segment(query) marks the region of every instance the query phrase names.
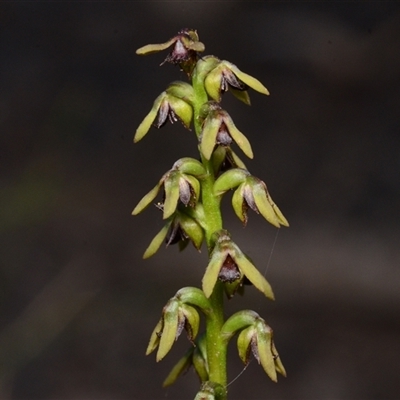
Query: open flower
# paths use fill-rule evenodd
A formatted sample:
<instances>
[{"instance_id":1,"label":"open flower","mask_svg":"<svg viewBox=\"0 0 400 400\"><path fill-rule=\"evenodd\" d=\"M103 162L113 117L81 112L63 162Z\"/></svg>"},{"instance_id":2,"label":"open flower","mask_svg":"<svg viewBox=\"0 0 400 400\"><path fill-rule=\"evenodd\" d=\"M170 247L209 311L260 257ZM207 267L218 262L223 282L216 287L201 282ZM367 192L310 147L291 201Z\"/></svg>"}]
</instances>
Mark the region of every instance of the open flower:
<instances>
[{"instance_id":1,"label":"open flower","mask_svg":"<svg viewBox=\"0 0 400 400\"><path fill-rule=\"evenodd\" d=\"M229 114L219 106L219 104L213 101L210 101L203 107L202 114L205 117L203 121L202 132L199 139L200 141L200 149L205 158L209 160L216 145L220 145L228 148L234 140L239 147L249 158L253 158L253 154L250 143L243 133L238 130Z\"/></svg>"},{"instance_id":2,"label":"open flower","mask_svg":"<svg viewBox=\"0 0 400 400\"><path fill-rule=\"evenodd\" d=\"M200 195L200 184L197 178L199 178L207 172L199 161L192 158L187 157L177 160L171 169L166 173L162 177L154 188L144 196L134 209L131 215L137 215L150 205L157 196L160 189L164 187L164 202L162 203L163 217L165 219L169 218L175 211L180 200L186 206L194 207Z\"/></svg>"},{"instance_id":3,"label":"open flower","mask_svg":"<svg viewBox=\"0 0 400 400\"><path fill-rule=\"evenodd\" d=\"M206 76L204 84L207 92L210 97L217 102L221 102L221 95L229 89L230 89L235 96L240 100L249 105L250 103L250 99L246 89L249 87L262 94L269 95L268 89L257 79L243 72L233 64L227 61L220 61Z\"/></svg>"},{"instance_id":4,"label":"open flower","mask_svg":"<svg viewBox=\"0 0 400 400\"><path fill-rule=\"evenodd\" d=\"M237 341L239 356L246 366L249 362L250 351L251 352L267 374L275 383L277 380L277 372L286 377L286 371L280 359L273 340L273 331L271 327L266 324L265 320L260 317L256 312L249 310L243 310L234 314L226 321L221 330L221 335L228 341L235 333L240 332Z\"/></svg>"},{"instance_id":5,"label":"open flower","mask_svg":"<svg viewBox=\"0 0 400 400\"><path fill-rule=\"evenodd\" d=\"M245 276L250 282L268 298L274 299L274 297L271 286L253 264L240 249L231 239L229 233L225 230L221 230L214 233L214 246L212 250L207 268L202 281L204 294L208 297L210 296L218 279L223 282L231 283L241 279Z\"/></svg>"},{"instance_id":6,"label":"open flower","mask_svg":"<svg viewBox=\"0 0 400 400\"><path fill-rule=\"evenodd\" d=\"M152 44L141 47L135 52L139 55L147 55L159 52L171 48L171 51L161 65L167 62L174 64L179 64L184 71L190 73L193 68L198 57L197 53L205 51L205 47L203 43L199 41L197 31L185 28L178 32L178 34L166 42L159 44Z\"/></svg>"},{"instance_id":7,"label":"open flower","mask_svg":"<svg viewBox=\"0 0 400 400\"><path fill-rule=\"evenodd\" d=\"M146 351L146 356L152 352L158 347L156 358L159 362L170 350L173 344L181 334L184 328L187 332L188 339L193 343L193 341L196 337L199 329L200 317L197 310L192 306L184 303L175 297L172 297L163 310L162 316L152 333L149 344Z\"/></svg>"},{"instance_id":8,"label":"open flower","mask_svg":"<svg viewBox=\"0 0 400 400\"><path fill-rule=\"evenodd\" d=\"M176 122L179 119L186 128L189 129L193 115L193 109L191 103L193 96L193 88L188 84L184 82L174 82L163 92L156 98L150 111L140 124L136 131L134 138L135 143L142 139L148 132L151 126L153 125L157 128L162 127L168 120L172 123Z\"/></svg>"},{"instance_id":9,"label":"open flower","mask_svg":"<svg viewBox=\"0 0 400 400\"><path fill-rule=\"evenodd\" d=\"M178 243L180 250L184 249L190 241L191 241L196 249L200 250L204 237L204 232L203 230L196 220L187 215L183 210L177 210L172 216L167 219L167 223L153 239L143 255L143 258L149 258L157 252L163 242L165 242L166 246Z\"/></svg>"},{"instance_id":10,"label":"open flower","mask_svg":"<svg viewBox=\"0 0 400 400\"><path fill-rule=\"evenodd\" d=\"M288 227L289 223L270 196L265 183L261 180L251 175L247 170L239 168L235 168L223 173L216 181L214 185L214 193L219 196L231 189L237 188L232 197L232 205L235 213L245 226L247 222L247 210L250 208L257 213L261 214L267 221L278 228L282 225Z\"/></svg>"}]
</instances>

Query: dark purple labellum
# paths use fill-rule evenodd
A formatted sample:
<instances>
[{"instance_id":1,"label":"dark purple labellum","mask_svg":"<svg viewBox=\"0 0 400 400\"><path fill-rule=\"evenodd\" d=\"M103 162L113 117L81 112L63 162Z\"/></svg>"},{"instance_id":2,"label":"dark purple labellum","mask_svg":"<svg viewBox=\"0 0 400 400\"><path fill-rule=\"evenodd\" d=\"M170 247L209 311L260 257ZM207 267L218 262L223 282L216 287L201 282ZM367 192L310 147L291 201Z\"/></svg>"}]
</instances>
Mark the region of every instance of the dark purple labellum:
<instances>
[{"instance_id":1,"label":"dark purple labellum","mask_svg":"<svg viewBox=\"0 0 400 400\"><path fill-rule=\"evenodd\" d=\"M222 282L227 282L231 283L241 278L241 274L235 262L232 257L228 254L220 270L218 277Z\"/></svg>"},{"instance_id":2,"label":"dark purple labellum","mask_svg":"<svg viewBox=\"0 0 400 400\"><path fill-rule=\"evenodd\" d=\"M223 146L230 146L231 142L232 144L232 139L229 133L225 124L225 123L222 122L218 132L217 134L216 143Z\"/></svg>"}]
</instances>

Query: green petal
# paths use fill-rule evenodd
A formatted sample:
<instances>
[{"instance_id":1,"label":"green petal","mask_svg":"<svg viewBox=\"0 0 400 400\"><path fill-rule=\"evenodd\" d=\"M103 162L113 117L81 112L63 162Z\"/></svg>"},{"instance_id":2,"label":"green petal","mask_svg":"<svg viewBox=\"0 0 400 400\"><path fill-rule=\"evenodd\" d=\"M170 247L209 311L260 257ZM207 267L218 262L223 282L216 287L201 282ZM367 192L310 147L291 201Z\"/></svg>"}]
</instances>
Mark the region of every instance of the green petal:
<instances>
[{"instance_id":1,"label":"green petal","mask_svg":"<svg viewBox=\"0 0 400 400\"><path fill-rule=\"evenodd\" d=\"M217 281L220 270L224 261L226 257L226 254L214 250L211 255L211 257L209 262L202 280L202 288L205 295L208 299L210 297L213 291L215 285Z\"/></svg>"},{"instance_id":2,"label":"green petal","mask_svg":"<svg viewBox=\"0 0 400 400\"><path fill-rule=\"evenodd\" d=\"M159 108L166 95L165 91L158 96L154 102L151 110L144 119L139 126L136 131L134 138L134 143L136 143L142 139L148 132L157 115Z\"/></svg>"},{"instance_id":3,"label":"green petal","mask_svg":"<svg viewBox=\"0 0 400 400\"><path fill-rule=\"evenodd\" d=\"M145 251L144 255L143 253L143 258L146 259L150 257L156 253L165 239L169 229L172 222L173 221L170 221L162 228L152 240L151 242Z\"/></svg>"},{"instance_id":4,"label":"green petal","mask_svg":"<svg viewBox=\"0 0 400 400\"><path fill-rule=\"evenodd\" d=\"M211 156L216 143L217 134L221 124L220 118L212 116L211 112L208 117L205 119L203 129L201 135L201 139L200 148L201 152L206 159L209 160Z\"/></svg>"},{"instance_id":5,"label":"green petal","mask_svg":"<svg viewBox=\"0 0 400 400\"><path fill-rule=\"evenodd\" d=\"M171 348L176 339L176 335L178 330L179 318L179 302L173 299L169 301L163 314L163 329L160 340L159 346L156 357L157 362L164 358Z\"/></svg>"},{"instance_id":6,"label":"green petal","mask_svg":"<svg viewBox=\"0 0 400 400\"><path fill-rule=\"evenodd\" d=\"M146 208L153 202L157 195L162 184L162 180L160 180L158 184L149 192L143 197L137 205L132 212L132 215L136 215L143 211Z\"/></svg>"},{"instance_id":7,"label":"green petal","mask_svg":"<svg viewBox=\"0 0 400 400\"><path fill-rule=\"evenodd\" d=\"M232 151L234 150L230 150L230 156L231 156L233 160L236 165L236 167L243 169L247 169L245 165L239 157Z\"/></svg>"},{"instance_id":8,"label":"green petal","mask_svg":"<svg viewBox=\"0 0 400 400\"><path fill-rule=\"evenodd\" d=\"M223 61L223 62L240 80L253 89L263 94L268 95L270 94L268 90L260 81L253 77L243 72L237 68L237 66L227 61Z\"/></svg>"},{"instance_id":9,"label":"green petal","mask_svg":"<svg viewBox=\"0 0 400 400\"><path fill-rule=\"evenodd\" d=\"M236 187L243 183L249 175L249 172L246 170L238 168L234 168L225 172L215 181L213 189L215 195L217 196L221 195L227 191Z\"/></svg>"},{"instance_id":10,"label":"green petal","mask_svg":"<svg viewBox=\"0 0 400 400\"><path fill-rule=\"evenodd\" d=\"M233 122L233 121L230 116L226 113L226 115L224 115L224 121L229 131L229 133L233 139L239 147L246 155L247 156L252 159L253 158L253 154L252 149L250 143L244 134L239 131Z\"/></svg>"},{"instance_id":11,"label":"green petal","mask_svg":"<svg viewBox=\"0 0 400 400\"><path fill-rule=\"evenodd\" d=\"M166 49L171 46L171 45L177 41L177 37L175 37L164 43L160 44L152 44L146 45L136 50L136 54L141 55L148 55L162 51Z\"/></svg>"},{"instance_id":12,"label":"green petal","mask_svg":"<svg viewBox=\"0 0 400 400\"><path fill-rule=\"evenodd\" d=\"M194 205L195 205L200 196L200 184L198 180L194 176L186 174L182 174L182 178L186 180L189 184L194 192Z\"/></svg>"},{"instance_id":13,"label":"green petal","mask_svg":"<svg viewBox=\"0 0 400 400\"><path fill-rule=\"evenodd\" d=\"M247 91L248 90L239 90L234 88L230 86L229 89L235 97L247 105L251 105L250 97Z\"/></svg>"},{"instance_id":14,"label":"green petal","mask_svg":"<svg viewBox=\"0 0 400 400\"><path fill-rule=\"evenodd\" d=\"M193 307L187 304L181 304L180 309L180 310L183 314L185 319L187 323L186 327L190 330L187 331L188 337L191 342L196 338L199 330L200 321L200 317L198 311Z\"/></svg>"},{"instance_id":15,"label":"green petal","mask_svg":"<svg viewBox=\"0 0 400 400\"><path fill-rule=\"evenodd\" d=\"M176 173L172 172L164 182L165 195L165 199L163 211L163 219L169 218L176 210L180 194L179 182L180 176L179 172Z\"/></svg>"},{"instance_id":16,"label":"green petal","mask_svg":"<svg viewBox=\"0 0 400 400\"><path fill-rule=\"evenodd\" d=\"M248 328L244 329L239 333L237 341L237 344L239 356L245 365L247 365L249 361L250 350L251 346L251 342L252 338L255 333L255 330L253 326L249 326Z\"/></svg>"},{"instance_id":17,"label":"green petal","mask_svg":"<svg viewBox=\"0 0 400 400\"><path fill-rule=\"evenodd\" d=\"M190 44L189 44L188 48L197 52L204 52L205 50L205 46L202 42L196 41Z\"/></svg>"},{"instance_id":18,"label":"green petal","mask_svg":"<svg viewBox=\"0 0 400 400\"><path fill-rule=\"evenodd\" d=\"M245 209L244 208L243 188L245 183L242 183L234 192L233 196L232 197L232 206L237 217L241 220L244 225L246 225L247 221L247 214Z\"/></svg>"},{"instance_id":19,"label":"green petal","mask_svg":"<svg viewBox=\"0 0 400 400\"><path fill-rule=\"evenodd\" d=\"M168 100L170 106L173 110L176 115L187 129L189 129L193 115L193 110L192 106L185 101L171 95L167 95L167 102Z\"/></svg>"}]
</instances>

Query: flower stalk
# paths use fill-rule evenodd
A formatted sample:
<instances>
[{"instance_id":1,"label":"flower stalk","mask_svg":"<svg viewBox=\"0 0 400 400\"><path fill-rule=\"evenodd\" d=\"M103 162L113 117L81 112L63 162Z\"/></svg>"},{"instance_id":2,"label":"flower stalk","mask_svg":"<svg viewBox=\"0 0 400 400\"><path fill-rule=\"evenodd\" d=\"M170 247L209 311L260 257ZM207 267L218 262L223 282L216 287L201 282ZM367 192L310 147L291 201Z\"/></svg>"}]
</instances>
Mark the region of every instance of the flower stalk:
<instances>
[{"instance_id":1,"label":"flower stalk","mask_svg":"<svg viewBox=\"0 0 400 400\"><path fill-rule=\"evenodd\" d=\"M134 137L135 143L143 139L152 127L160 128L169 121L173 123L179 120L187 130L193 125L199 151L199 160L188 157L180 158L161 178L154 188L142 198L132 212L133 216L143 211L161 195L161 200L154 204L162 211L165 225L153 239L144 254L144 259L156 254L163 242L168 246L177 243L182 251L190 241L199 251L203 244L207 247L209 258L202 281L202 288L188 287L181 289L165 305L160 319L152 333L146 354L157 350L156 360L160 361L167 355L184 329L191 347L175 366L164 382L164 387L172 384L188 367L193 366L199 377L201 384L195 399L226 400L228 395L227 386L227 347L231 338L238 333L237 345L240 359L247 365L251 352L269 377L276 382L278 373L287 376L273 341L272 330L254 311L244 310L226 319L224 308L224 297L231 298L238 292L243 292L243 284L250 283L270 300L275 299L271 286L249 258L232 239L228 231L224 229L221 211L221 199L228 191L233 190L232 206L236 214L245 226L248 219L247 212L249 208L261 215L275 227L288 226L288 222L271 198L264 182L250 174L245 165L232 149L235 144L249 158L253 158L253 151L247 137L237 128L228 112L222 109L220 103L225 92L230 92L245 104L250 105L249 88L268 96L268 89L258 80L243 72L232 63L210 56L199 56L206 49L195 30L184 29L165 43L147 45L137 50L137 54L146 55L169 49L169 53L161 65L168 62L178 66L187 76L189 82L174 81L156 98L151 109L139 126ZM198 335L201 316L205 319L205 333Z\"/></svg>"}]
</instances>

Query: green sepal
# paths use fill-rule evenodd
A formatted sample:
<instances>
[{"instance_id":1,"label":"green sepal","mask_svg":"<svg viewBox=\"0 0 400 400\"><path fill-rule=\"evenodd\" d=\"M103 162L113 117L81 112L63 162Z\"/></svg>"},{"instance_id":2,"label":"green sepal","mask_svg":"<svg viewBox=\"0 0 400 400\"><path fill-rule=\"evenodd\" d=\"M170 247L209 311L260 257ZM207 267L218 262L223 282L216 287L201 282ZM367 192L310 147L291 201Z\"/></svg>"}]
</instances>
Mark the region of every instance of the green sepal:
<instances>
[{"instance_id":1,"label":"green sepal","mask_svg":"<svg viewBox=\"0 0 400 400\"><path fill-rule=\"evenodd\" d=\"M177 207L178 202L180 195L180 190L179 181L181 178L181 174L176 171L172 171L164 182L165 198L163 209L163 219L169 218L175 211Z\"/></svg>"},{"instance_id":2,"label":"green sepal","mask_svg":"<svg viewBox=\"0 0 400 400\"><path fill-rule=\"evenodd\" d=\"M180 225L183 230L187 235L192 242L195 248L199 251L202 245L204 238L204 232L203 230L196 220L188 216L183 213L179 213L179 221Z\"/></svg>"},{"instance_id":3,"label":"green sepal","mask_svg":"<svg viewBox=\"0 0 400 400\"><path fill-rule=\"evenodd\" d=\"M258 270L243 253L239 250L241 252L237 252L235 260L242 273L246 276L251 283L269 299L274 300L274 296L271 285L267 281L264 277Z\"/></svg>"},{"instance_id":4,"label":"green sepal","mask_svg":"<svg viewBox=\"0 0 400 400\"><path fill-rule=\"evenodd\" d=\"M223 119L229 131L229 133L238 146L244 153L245 155L251 159L254 157L250 142L249 141L243 133L238 130L233 121L231 117L226 113Z\"/></svg>"},{"instance_id":5,"label":"green sepal","mask_svg":"<svg viewBox=\"0 0 400 400\"><path fill-rule=\"evenodd\" d=\"M251 183L252 191L256 205L261 215L269 222L273 225L279 228L281 224L282 225L287 227L289 226L288 222L279 209L273 202L268 193L265 183L254 178L249 180L253 181Z\"/></svg>"},{"instance_id":6,"label":"green sepal","mask_svg":"<svg viewBox=\"0 0 400 400\"><path fill-rule=\"evenodd\" d=\"M144 196L136 206L132 212L132 215L136 215L138 214L148 207L154 200L157 196L160 188L163 182L163 178L162 178L153 189Z\"/></svg>"},{"instance_id":7,"label":"green sepal","mask_svg":"<svg viewBox=\"0 0 400 400\"><path fill-rule=\"evenodd\" d=\"M224 66L220 64L217 66L212 70L208 73L204 81L204 86L209 96L215 101L220 102L221 100L221 90L222 72L224 68Z\"/></svg>"},{"instance_id":8,"label":"green sepal","mask_svg":"<svg viewBox=\"0 0 400 400\"><path fill-rule=\"evenodd\" d=\"M204 293L201 289L194 287L186 287L181 289L176 293L175 297L179 299L182 303L187 304L198 307L203 311L206 315L210 313L211 309L211 306L209 301L206 297Z\"/></svg>"},{"instance_id":9,"label":"green sepal","mask_svg":"<svg viewBox=\"0 0 400 400\"><path fill-rule=\"evenodd\" d=\"M180 99L181 99L190 104L193 105L194 101L194 92L193 88L189 83L181 81L175 81L171 83L170 83L166 91L168 94Z\"/></svg>"},{"instance_id":10,"label":"green sepal","mask_svg":"<svg viewBox=\"0 0 400 400\"><path fill-rule=\"evenodd\" d=\"M286 377L286 371L283 365L279 355L275 346L274 342L272 340L272 352L274 357L275 367L276 371L282 375L282 376Z\"/></svg>"},{"instance_id":11,"label":"green sepal","mask_svg":"<svg viewBox=\"0 0 400 400\"><path fill-rule=\"evenodd\" d=\"M156 118L161 104L167 95L165 91L156 98L150 111L143 120L137 129L133 140L134 142L135 143L139 142L148 132L153 123Z\"/></svg>"},{"instance_id":12,"label":"green sepal","mask_svg":"<svg viewBox=\"0 0 400 400\"><path fill-rule=\"evenodd\" d=\"M220 61L219 59L214 56L208 55L203 57L198 60L194 70L193 72L193 76L195 79L200 81L203 80L206 75L217 66Z\"/></svg>"},{"instance_id":13,"label":"green sepal","mask_svg":"<svg viewBox=\"0 0 400 400\"><path fill-rule=\"evenodd\" d=\"M221 195L227 191L236 187L245 181L249 174L247 170L239 168L235 168L229 170L225 172L215 181L213 189L215 195L217 196Z\"/></svg>"},{"instance_id":14,"label":"green sepal","mask_svg":"<svg viewBox=\"0 0 400 400\"><path fill-rule=\"evenodd\" d=\"M171 46L175 41L176 43L176 37L175 37L164 43L160 44L152 44L146 45L136 50L136 54L139 55L148 55L156 53L165 50Z\"/></svg>"},{"instance_id":15,"label":"green sepal","mask_svg":"<svg viewBox=\"0 0 400 400\"><path fill-rule=\"evenodd\" d=\"M200 150L204 157L209 160L216 144L216 140L219 129L221 125L221 119L217 116L211 116L216 113L210 113L208 117L205 119L201 135Z\"/></svg>"},{"instance_id":16,"label":"green sepal","mask_svg":"<svg viewBox=\"0 0 400 400\"><path fill-rule=\"evenodd\" d=\"M202 286L204 294L208 299L211 295L217 281L220 270L225 260L227 255L218 251L214 249L212 253L204 275L202 281Z\"/></svg>"},{"instance_id":17,"label":"green sepal","mask_svg":"<svg viewBox=\"0 0 400 400\"><path fill-rule=\"evenodd\" d=\"M256 347L258 355L258 361L262 366L265 371L272 381L277 382L277 373L276 371L274 357L272 353L272 329L262 320L257 322L255 327L256 331Z\"/></svg>"},{"instance_id":18,"label":"green sepal","mask_svg":"<svg viewBox=\"0 0 400 400\"><path fill-rule=\"evenodd\" d=\"M145 251L142 258L146 259L154 255L159 249L162 243L164 242L172 222L172 220L165 224L164 226L157 234L152 240L151 242Z\"/></svg>"},{"instance_id":19,"label":"green sepal","mask_svg":"<svg viewBox=\"0 0 400 400\"><path fill-rule=\"evenodd\" d=\"M170 386L175 383L178 378L186 372L192 363L192 360L194 348L192 347L187 352L174 366L168 375L165 379L162 385L164 387L166 387Z\"/></svg>"},{"instance_id":20,"label":"green sepal","mask_svg":"<svg viewBox=\"0 0 400 400\"><path fill-rule=\"evenodd\" d=\"M222 64L232 71L236 76L238 78L244 83L254 90L265 95L269 95L270 94L267 88L257 79L243 72L235 65L227 61L222 61L221 64Z\"/></svg>"},{"instance_id":21,"label":"green sepal","mask_svg":"<svg viewBox=\"0 0 400 400\"><path fill-rule=\"evenodd\" d=\"M150 340L146 350L146 355L148 355L154 351L158 346L160 341L160 338L163 327L163 318L161 318L158 322L152 333L150 337Z\"/></svg>"},{"instance_id":22,"label":"green sepal","mask_svg":"<svg viewBox=\"0 0 400 400\"><path fill-rule=\"evenodd\" d=\"M172 169L178 169L180 172L198 177L202 177L206 174L206 170L201 162L193 158L189 157L185 157L176 161L173 166Z\"/></svg>"},{"instance_id":23,"label":"green sepal","mask_svg":"<svg viewBox=\"0 0 400 400\"><path fill-rule=\"evenodd\" d=\"M157 353L156 358L157 362L163 359L167 353L171 350L173 344L176 340L178 331L179 323L179 303L176 299L172 298L167 304L163 312L163 329L161 335Z\"/></svg>"},{"instance_id":24,"label":"green sepal","mask_svg":"<svg viewBox=\"0 0 400 400\"><path fill-rule=\"evenodd\" d=\"M221 329L221 335L228 340L237 332L249 326L253 325L255 321L260 317L255 311L249 310L243 310L238 312L237 312L228 318L224 324Z\"/></svg>"}]
</instances>

